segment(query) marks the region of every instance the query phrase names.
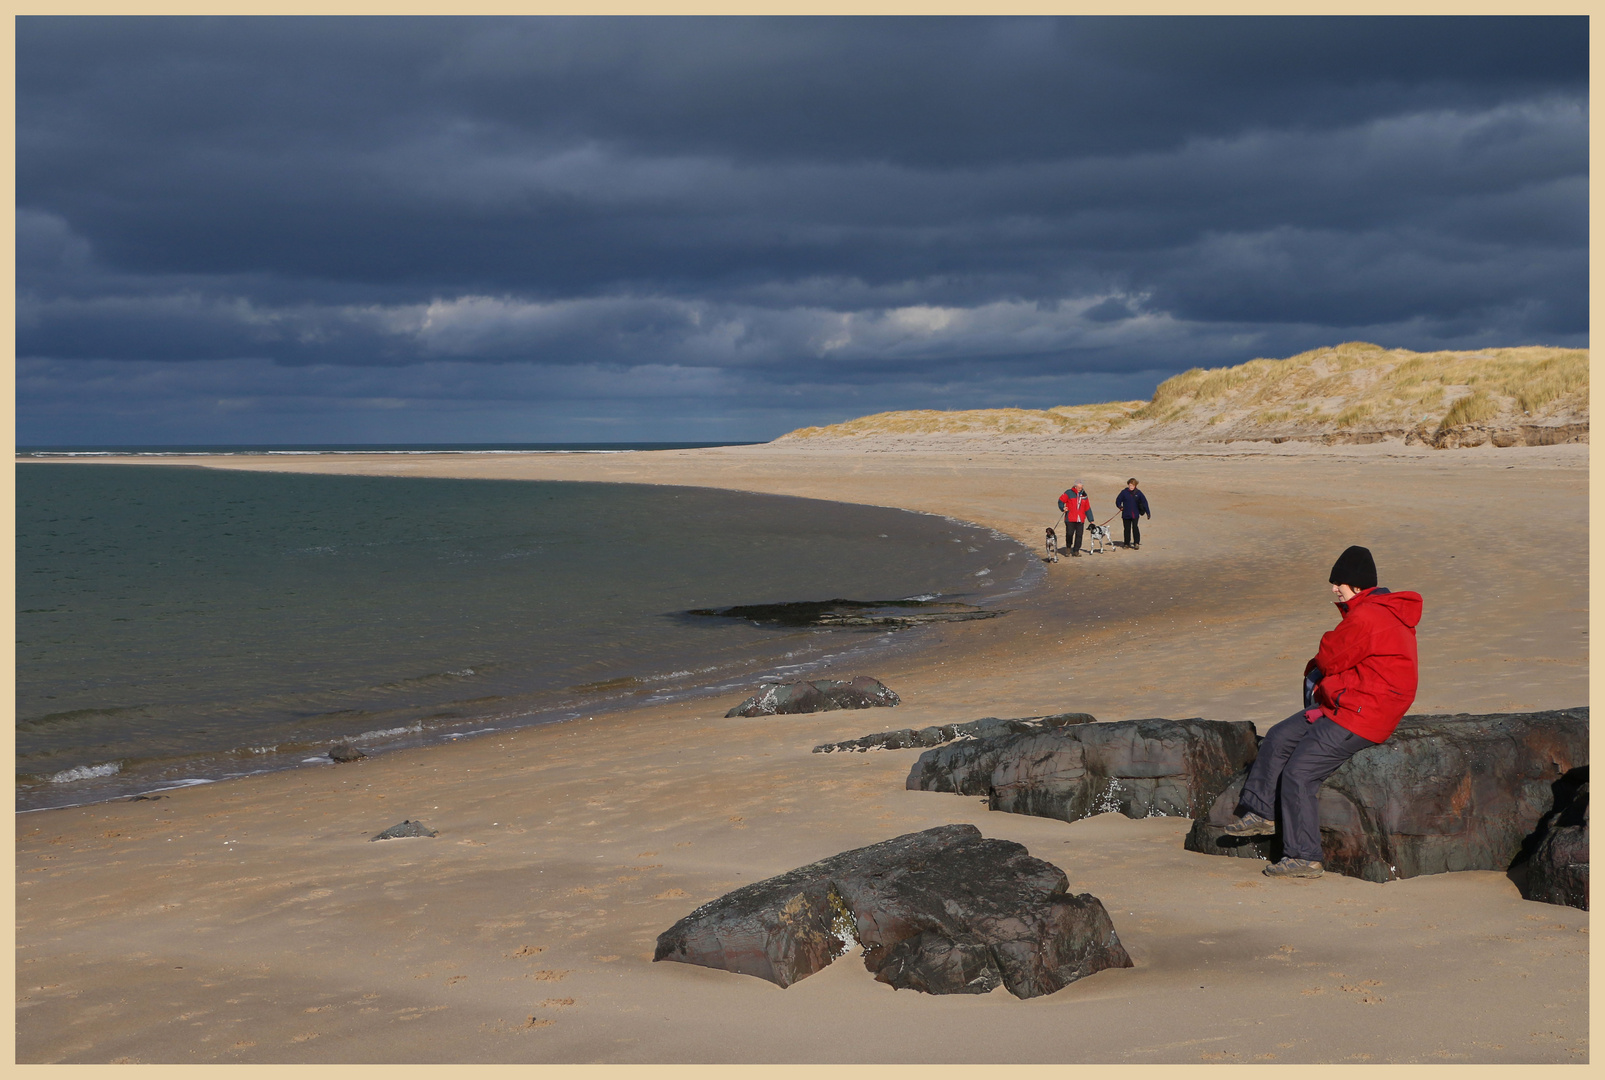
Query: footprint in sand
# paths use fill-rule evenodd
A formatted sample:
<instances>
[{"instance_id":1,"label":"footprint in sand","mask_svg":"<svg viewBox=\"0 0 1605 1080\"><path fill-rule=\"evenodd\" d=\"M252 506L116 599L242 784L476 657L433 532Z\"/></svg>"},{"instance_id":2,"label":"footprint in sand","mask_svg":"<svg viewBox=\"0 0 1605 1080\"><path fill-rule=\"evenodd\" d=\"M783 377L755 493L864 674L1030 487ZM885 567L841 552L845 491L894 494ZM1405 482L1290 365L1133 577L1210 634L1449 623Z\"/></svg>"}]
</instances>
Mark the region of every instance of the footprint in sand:
<instances>
[{"instance_id":1,"label":"footprint in sand","mask_svg":"<svg viewBox=\"0 0 1605 1080\"><path fill-rule=\"evenodd\" d=\"M663 900L688 898L690 894L682 889L672 888L651 897L655 900Z\"/></svg>"},{"instance_id":2,"label":"footprint in sand","mask_svg":"<svg viewBox=\"0 0 1605 1080\"><path fill-rule=\"evenodd\" d=\"M548 998L539 1003L539 1008L563 1007L575 1005L575 999L571 998Z\"/></svg>"},{"instance_id":3,"label":"footprint in sand","mask_svg":"<svg viewBox=\"0 0 1605 1080\"><path fill-rule=\"evenodd\" d=\"M525 945L513 952L506 955L510 958L525 958L539 954L545 950L545 946L537 946Z\"/></svg>"},{"instance_id":4,"label":"footprint in sand","mask_svg":"<svg viewBox=\"0 0 1605 1080\"><path fill-rule=\"evenodd\" d=\"M570 970L541 970L530 973L527 978L538 981L559 981L572 972L571 968Z\"/></svg>"},{"instance_id":5,"label":"footprint in sand","mask_svg":"<svg viewBox=\"0 0 1605 1080\"><path fill-rule=\"evenodd\" d=\"M555 1020L537 1018L532 1016L521 1026L523 1030L541 1028L555 1024Z\"/></svg>"}]
</instances>

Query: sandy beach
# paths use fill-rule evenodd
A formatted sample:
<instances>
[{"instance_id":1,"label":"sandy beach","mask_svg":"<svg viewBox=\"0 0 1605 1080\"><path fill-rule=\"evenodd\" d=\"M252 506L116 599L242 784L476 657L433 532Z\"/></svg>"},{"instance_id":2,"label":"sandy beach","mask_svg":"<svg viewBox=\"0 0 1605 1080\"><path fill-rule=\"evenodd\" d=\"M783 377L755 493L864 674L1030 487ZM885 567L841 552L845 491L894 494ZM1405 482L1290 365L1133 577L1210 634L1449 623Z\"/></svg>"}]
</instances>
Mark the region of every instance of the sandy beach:
<instances>
[{"instance_id":1,"label":"sandy beach","mask_svg":"<svg viewBox=\"0 0 1605 1080\"><path fill-rule=\"evenodd\" d=\"M1588 703L1588 446L1428 449L1420 446L1148 445L1101 453L1096 443L1022 436L1010 439L861 439L622 454L374 455L137 459L140 464L398 475L614 481L708 486L901 507L989 525L1038 552L1059 491L1082 480L1102 521L1127 476L1138 476L1154 507L1140 548L1057 562L1038 591L1001 618L941 627L927 647L870 672L902 695L900 708L759 719L724 718L737 696L647 707L369 759L177 790L165 798L17 815L17 1060L24 1062L1378 1062L1584 1063L1588 1061L1588 913L1525 901L1501 872L1463 872L1378 884L1332 875L1313 881L1268 881L1257 862L1184 852L1187 820L1106 815L1076 823L989 812L981 799L903 790L916 750L814 755L813 745L905 726L1081 710L1107 721L1151 717L1252 720L1262 732L1293 710L1302 666L1335 618L1325 577L1335 555L1352 542L1373 549L1383 584L1424 595L1418 713L1529 711ZM841 851L951 821L1024 844L1104 903L1136 967L1101 972L1044 998L930 996L878 984L854 955L787 989L728 972L650 961L656 936L696 906L733 888ZM370 843L368 837L406 817L440 830L436 838Z\"/></svg>"}]
</instances>

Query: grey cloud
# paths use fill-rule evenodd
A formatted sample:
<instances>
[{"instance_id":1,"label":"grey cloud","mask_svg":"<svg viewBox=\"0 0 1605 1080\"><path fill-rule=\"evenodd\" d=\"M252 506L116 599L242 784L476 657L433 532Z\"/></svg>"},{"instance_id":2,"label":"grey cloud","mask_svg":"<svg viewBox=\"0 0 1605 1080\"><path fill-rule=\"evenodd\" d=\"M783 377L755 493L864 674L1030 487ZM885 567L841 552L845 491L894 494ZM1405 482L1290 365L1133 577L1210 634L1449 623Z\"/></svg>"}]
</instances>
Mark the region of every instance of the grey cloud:
<instances>
[{"instance_id":1,"label":"grey cloud","mask_svg":"<svg viewBox=\"0 0 1605 1080\"><path fill-rule=\"evenodd\" d=\"M347 401L342 371L403 386L420 371L494 366L504 394L524 376L555 386L575 371L711 371L749 396L772 390L802 402L990 401L1000 394L1078 394L1133 378L1373 335L1394 346L1587 343L1587 21L1578 19L73 19L21 18L17 36L18 352L38 363L190 364L295 368L301 392L240 391L284 402ZM368 398L415 402L423 396L375 391ZM175 374L173 409L192 390Z\"/></svg>"}]
</instances>

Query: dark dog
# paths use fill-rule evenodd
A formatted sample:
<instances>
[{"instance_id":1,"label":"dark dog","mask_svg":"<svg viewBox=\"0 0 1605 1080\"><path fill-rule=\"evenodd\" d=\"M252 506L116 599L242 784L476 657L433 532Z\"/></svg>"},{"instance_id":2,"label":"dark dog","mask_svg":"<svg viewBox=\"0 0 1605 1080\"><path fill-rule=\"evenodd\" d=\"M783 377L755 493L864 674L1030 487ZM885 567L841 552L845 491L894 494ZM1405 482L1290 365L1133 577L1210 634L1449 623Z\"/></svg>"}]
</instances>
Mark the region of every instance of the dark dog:
<instances>
[{"instance_id":1,"label":"dark dog","mask_svg":"<svg viewBox=\"0 0 1605 1080\"><path fill-rule=\"evenodd\" d=\"M1055 529L1051 528L1046 528L1046 535L1045 540L1047 555L1045 561L1056 563L1059 558L1059 551L1057 535Z\"/></svg>"}]
</instances>

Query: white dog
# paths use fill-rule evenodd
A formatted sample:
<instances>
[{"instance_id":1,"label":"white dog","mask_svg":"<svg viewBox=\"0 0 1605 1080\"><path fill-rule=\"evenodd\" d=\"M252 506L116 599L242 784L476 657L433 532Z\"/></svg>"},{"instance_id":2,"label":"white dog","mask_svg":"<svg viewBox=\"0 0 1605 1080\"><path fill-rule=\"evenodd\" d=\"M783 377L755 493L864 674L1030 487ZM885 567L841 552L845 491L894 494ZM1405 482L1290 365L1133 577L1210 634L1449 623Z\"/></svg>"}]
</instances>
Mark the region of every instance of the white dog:
<instances>
[{"instance_id":1,"label":"white dog","mask_svg":"<svg viewBox=\"0 0 1605 1080\"><path fill-rule=\"evenodd\" d=\"M1046 528L1046 535L1045 540L1047 555L1045 561L1056 563L1059 558L1058 550L1059 552L1057 535L1055 529L1051 528Z\"/></svg>"},{"instance_id":2,"label":"white dog","mask_svg":"<svg viewBox=\"0 0 1605 1080\"><path fill-rule=\"evenodd\" d=\"M1106 525L1093 524L1089 522L1087 527L1088 543L1088 550L1102 553L1104 544L1108 543L1112 546L1109 529Z\"/></svg>"}]
</instances>

